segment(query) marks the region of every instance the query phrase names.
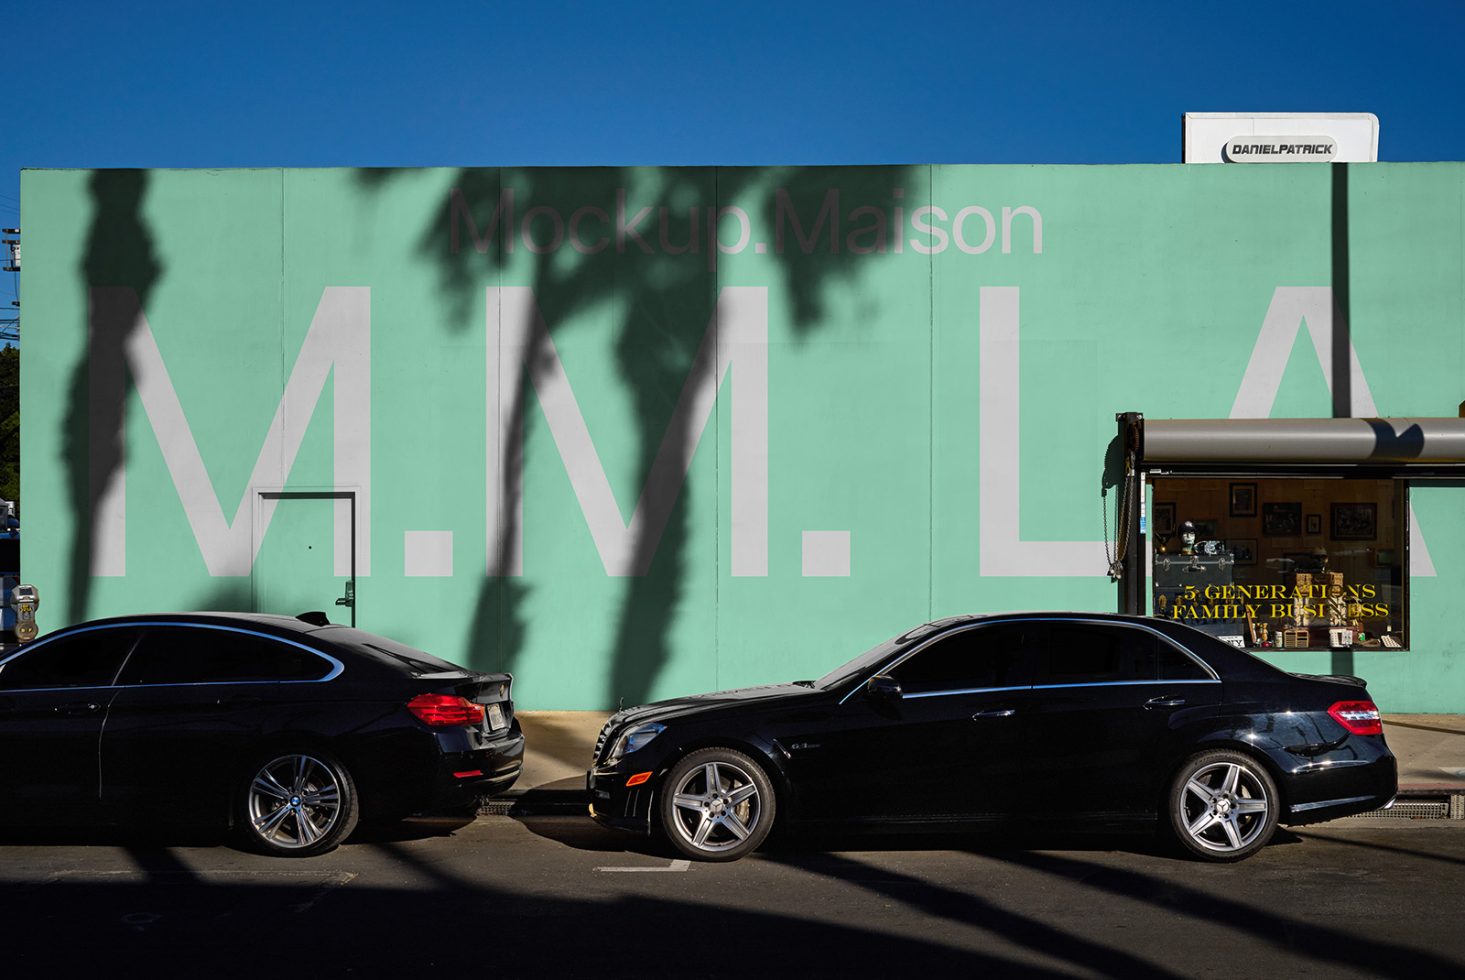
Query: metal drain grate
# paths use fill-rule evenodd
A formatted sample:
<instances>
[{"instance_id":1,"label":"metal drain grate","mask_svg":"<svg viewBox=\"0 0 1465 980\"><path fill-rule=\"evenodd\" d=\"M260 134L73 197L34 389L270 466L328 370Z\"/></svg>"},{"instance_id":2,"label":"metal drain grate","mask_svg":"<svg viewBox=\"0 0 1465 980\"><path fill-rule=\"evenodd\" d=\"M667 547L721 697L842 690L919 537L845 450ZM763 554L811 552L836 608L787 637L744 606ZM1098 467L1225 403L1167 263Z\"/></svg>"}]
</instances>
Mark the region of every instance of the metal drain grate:
<instances>
[{"instance_id":1,"label":"metal drain grate","mask_svg":"<svg viewBox=\"0 0 1465 980\"><path fill-rule=\"evenodd\" d=\"M1386 810L1382 809L1354 815L1344 819L1367 819L1446 820L1451 818L1451 801L1447 798L1416 798L1396 801L1393 807Z\"/></svg>"},{"instance_id":2,"label":"metal drain grate","mask_svg":"<svg viewBox=\"0 0 1465 980\"><path fill-rule=\"evenodd\" d=\"M481 802L478 811L479 815L508 816L517 817L540 816L588 815L588 802L583 792L531 790L525 793Z\"/></svg>"}]
</instances>

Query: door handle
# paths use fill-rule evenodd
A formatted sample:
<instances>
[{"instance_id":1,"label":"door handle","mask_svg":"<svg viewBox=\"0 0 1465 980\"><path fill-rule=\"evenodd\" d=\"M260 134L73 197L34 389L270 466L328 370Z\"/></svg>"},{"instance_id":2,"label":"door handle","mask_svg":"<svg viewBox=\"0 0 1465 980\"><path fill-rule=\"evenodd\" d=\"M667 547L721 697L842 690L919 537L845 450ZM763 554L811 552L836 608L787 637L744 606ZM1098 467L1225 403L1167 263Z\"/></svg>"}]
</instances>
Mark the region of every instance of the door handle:
<instances>
[{"instance_id":1,"label":"door handle","mask_svg":"<svg viewBox=\"0 0 1465 980\"><path fill-rule=\"evenodd\" d=\"M976 712L972 717L973 721L985 718L1004 718L1013 716L1017 713L1015 708L1006 708L1004 709L995 709Z\"/></svg>"},{"instance_id":2,"label":"door handle","mask_svg":"<svg viewBox=\"0 0 1465 980\"><path fill-rule=\"evenodd\" d=\"M1186 702L1184 698L1168 696L1158 696L1145 702L1144 706L1146 709L1167 708L1183 706Z\"/></svg>"},{"instance_id":3,"label":"door handle","mask_svg":"<svg viewBox=\"0 0 1465 980\"><path fill-rule=\"evenodd\" d=\"M80 703L60 704L53 709L56 714L72 717L89 714L100 710L100 704L92 702Z\"/></svg>"}]
</instances>

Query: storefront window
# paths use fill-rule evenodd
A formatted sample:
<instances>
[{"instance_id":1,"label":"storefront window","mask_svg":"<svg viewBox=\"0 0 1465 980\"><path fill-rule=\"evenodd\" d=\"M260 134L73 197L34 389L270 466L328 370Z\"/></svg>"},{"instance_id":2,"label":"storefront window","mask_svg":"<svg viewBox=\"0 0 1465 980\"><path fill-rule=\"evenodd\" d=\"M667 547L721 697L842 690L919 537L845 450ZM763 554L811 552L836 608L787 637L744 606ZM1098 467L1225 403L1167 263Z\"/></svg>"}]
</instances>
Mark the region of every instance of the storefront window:
<instances>
[{"instance_id":1,"label":"storefront window","mask_svg":"<svg viewBox=\"0 0 1465 980\"><path fill-rule=\"evenodd\" d=\"M1154 477L1148 537L1152 548L1152 615L1185 621L1248 649L1324 649L1346 647L1401 649L1406 645L1405 507L1402 483L1392 480L1340 479Z\"/></svg>"}]
</instances>

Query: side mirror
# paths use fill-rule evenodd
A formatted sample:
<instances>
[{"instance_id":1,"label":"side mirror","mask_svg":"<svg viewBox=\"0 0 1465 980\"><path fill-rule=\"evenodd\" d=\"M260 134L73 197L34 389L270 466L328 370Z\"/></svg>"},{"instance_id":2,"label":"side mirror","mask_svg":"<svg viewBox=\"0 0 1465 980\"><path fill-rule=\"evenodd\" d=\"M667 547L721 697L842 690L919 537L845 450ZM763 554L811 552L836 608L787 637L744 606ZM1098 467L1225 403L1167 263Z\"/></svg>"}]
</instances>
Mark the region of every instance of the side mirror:
<instances>
[{"instance_id":1,"label":"side mirror","mask_svg":"<svg viewBox=\"0 0 1465 980\"><path fill-rule=\"evenodd\" d=\"M890 675L879 674L870 678L866 685L866 694L873 699L887 701L897 701L902 699L903 695L901 685Z\"/></svg>"}]
</instances>

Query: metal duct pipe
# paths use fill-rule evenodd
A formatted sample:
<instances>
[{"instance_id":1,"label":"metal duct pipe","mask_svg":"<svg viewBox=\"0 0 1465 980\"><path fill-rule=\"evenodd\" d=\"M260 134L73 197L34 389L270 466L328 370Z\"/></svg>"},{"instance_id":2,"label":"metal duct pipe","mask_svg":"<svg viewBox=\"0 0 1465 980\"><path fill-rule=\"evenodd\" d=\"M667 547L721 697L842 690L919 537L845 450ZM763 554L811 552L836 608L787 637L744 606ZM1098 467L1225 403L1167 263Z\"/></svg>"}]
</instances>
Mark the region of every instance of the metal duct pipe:
<instances>
[{"instance_id":1,"label":"metal duct pipe","mask_svg":"<svg viewBox=\"0 0 1465 980\"><path fill-rule=\"evenodd\" d=\"M1246 419L1144 420L1143 455L1145 463L1187 463L1242 462L1250 463L1429 464L1465 462L1465 418L1400 418L1390 419L1336 418L1332 419Z\"/></svg>"}]
</instances>

